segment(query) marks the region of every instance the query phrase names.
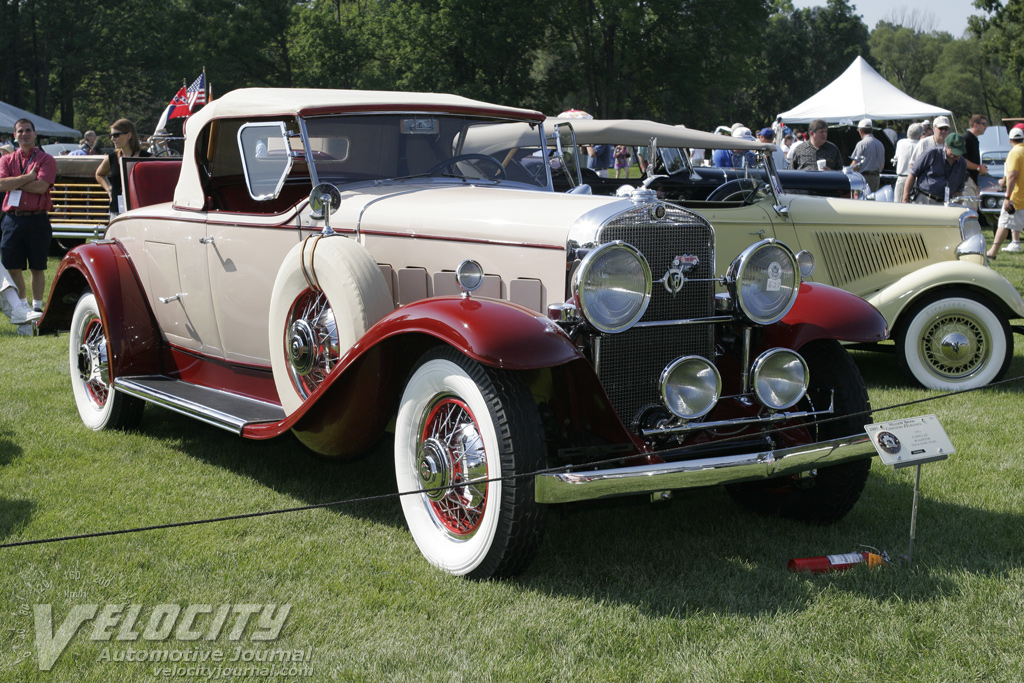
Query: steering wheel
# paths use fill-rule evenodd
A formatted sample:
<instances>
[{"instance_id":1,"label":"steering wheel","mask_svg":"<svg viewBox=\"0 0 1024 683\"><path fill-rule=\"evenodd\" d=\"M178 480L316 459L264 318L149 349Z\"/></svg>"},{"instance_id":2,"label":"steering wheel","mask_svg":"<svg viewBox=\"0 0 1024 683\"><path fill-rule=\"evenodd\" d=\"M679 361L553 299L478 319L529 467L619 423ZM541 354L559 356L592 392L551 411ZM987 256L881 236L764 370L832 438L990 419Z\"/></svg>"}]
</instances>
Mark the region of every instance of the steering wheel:
<instances>
[{"instance_id":1,"label":"steering wheel","mask_svg":"<svg viewBox=\"0 0 1024 683\"><path fill-rule=\"evenodd\" d=\"M504 180L506 176L504 166L495 158L485 154L474 153L458 155L440 162L427 171L427 175L432 175L461 161L483 161L491 163L497 168L497 172L494 177L496 180Z\"/></svg>"},{"instance_id":2,"label":"steering wheel","mask_svg":"<svg viewBox=\"0 0 1024 683\"><path fill-rule=\"evenodd\" d=\"M738 178L727 182L714 189L707 197L705 201L741 201L745 203L751 202L759 194L763 194L767 189L767 184L759 180L748 178Z\"/></svg>"}]
</instances>

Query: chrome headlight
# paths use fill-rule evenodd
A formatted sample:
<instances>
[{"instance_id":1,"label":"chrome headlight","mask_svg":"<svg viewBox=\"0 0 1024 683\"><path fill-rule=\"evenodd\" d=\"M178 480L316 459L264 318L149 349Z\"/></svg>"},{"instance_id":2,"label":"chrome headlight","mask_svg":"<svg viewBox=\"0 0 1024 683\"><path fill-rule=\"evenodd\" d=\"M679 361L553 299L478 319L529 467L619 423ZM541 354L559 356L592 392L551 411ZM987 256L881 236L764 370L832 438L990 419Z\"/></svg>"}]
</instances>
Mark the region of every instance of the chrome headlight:
<instances>
[{"instance_id":1,"label":"chrome headlight","mask_svg":"<svg viewBox=\"0 0 1024 683\"><path fill-rule=\"evenodd\" d=\"M783 318L795 302L799 287L799 276L796 258L789 248L773 239L766 239L752 245L743 251L729 267L728 278L730 293L736 300L740 310L752 323L765 325L771 324Z\"/></svg>"},{"instance_id":2,"label":"chrome headlight","mask_svg":"<svg viewBox=\"0 0 1024 683\"><path fill-rule=\"evenodd\" d=\"M708 413L717 403L721 390L721 376L716 367L701 356L686 356L677 359L671 363L662 371L659 382L663 402L670 412L682 419L696 419Z\"/></svg>"},{"instance_id":3,"label":"chrome headlight","mask_svg":"<svg viewBox=\"0 0 1024 683\"><path fill-rule=\"evenodd\" d=\"M787 349L775 348L762 353L753 363L751 372L755 394L761 403L772 410L784 410L794 405L804 397L808 385L809 375L807 364L799 354Z\"/></svg>"},{"instance_id":4,"label":"chrome headlight","mask_svg":"<svg viewBox=\"0 0 1024 683\"><path fill-rule=\"evenodd\" d=\"M649 265L644 257L636 248L622 241L615 241L603 245L593 250L584 257L572 280L572 289L575 302L585 320L600 332L617 333L630 328L643 316L650 302L652 286L652 277Z\"/></svg>"}]
</instances>

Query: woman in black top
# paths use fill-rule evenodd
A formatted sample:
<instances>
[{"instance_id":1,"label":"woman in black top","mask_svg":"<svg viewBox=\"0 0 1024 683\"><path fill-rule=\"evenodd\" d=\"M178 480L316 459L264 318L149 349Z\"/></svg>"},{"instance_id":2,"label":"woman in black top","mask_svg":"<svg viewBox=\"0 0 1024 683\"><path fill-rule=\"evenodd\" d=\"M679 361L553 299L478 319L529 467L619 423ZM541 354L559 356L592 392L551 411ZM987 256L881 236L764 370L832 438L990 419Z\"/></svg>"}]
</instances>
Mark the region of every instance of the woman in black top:
<instances>
[{"instance_id":1,"label":"woman in black top","mask_svg":"<svg viewBox=\"0 0 1024 683\"><path fill-rule=\"evenodd\" d=\"M133 123L126 119L118 119L111 127L111 138L115 147L115 151L108 154L99 165L95 174L96 181L107 191L110 198L109 210L111 219L124 210L120 164L119 157L150 157L149 152L142 150L137 132Z\"/></svg>"}]
</instances>

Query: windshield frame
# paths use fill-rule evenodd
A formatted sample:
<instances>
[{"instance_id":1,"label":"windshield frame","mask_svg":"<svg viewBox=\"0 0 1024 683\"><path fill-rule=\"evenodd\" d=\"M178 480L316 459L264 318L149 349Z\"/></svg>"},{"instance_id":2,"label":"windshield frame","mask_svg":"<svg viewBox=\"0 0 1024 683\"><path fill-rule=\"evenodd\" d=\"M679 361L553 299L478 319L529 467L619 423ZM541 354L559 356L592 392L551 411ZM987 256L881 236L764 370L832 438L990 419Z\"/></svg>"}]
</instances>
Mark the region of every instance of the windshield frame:
<instances>
[{"instance_id":1,"label":"windshield frame","mask_svg":"<svg viewBox=\"0 0 1024 683\"><path fill-rule=\"evenodd\" d=\"M328 182L342 189L406 182L437 184L474 184L554 191L550 170L547 163L523 163L535 149L543 148L544 128L541 121L452 112L374 111L353 113L298 116L303 154L309 168L310 180L315 184ZM445 166L443 161L463 156L491 158L494 164L484 159L461 159ZM358 129L371 132L376 136L369 140L360 136ZM495 166L501 167L491 178L485 173ZM343 156L332 154L335 148L346 150Z\"/></svg>"}]
</instances>

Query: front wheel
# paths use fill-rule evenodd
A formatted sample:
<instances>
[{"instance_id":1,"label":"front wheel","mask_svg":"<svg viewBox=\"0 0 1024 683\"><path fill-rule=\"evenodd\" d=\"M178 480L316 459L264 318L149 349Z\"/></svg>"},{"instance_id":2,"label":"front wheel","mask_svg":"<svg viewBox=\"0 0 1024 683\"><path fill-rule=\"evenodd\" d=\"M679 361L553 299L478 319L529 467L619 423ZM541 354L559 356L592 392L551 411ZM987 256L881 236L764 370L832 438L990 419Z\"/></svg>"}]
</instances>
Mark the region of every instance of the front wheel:
<instances>
[{"instance_id":1,"label":"front wheel","mask_svg":"<svg viewBox=\"0 0 1024 683\"><path fill-rule=\"evenodd\" d=\"M415 542L427 560L444 571L477 579L511 576L523 571L537 553L543 530L543 507L534 501L532 477L514 478L543 467L545 448L539 414L522 376L486 367L453 350L444 348L426 354L410 377L402 398L395 429L395 466L399 492L422 491L401 497L403 512Z\"/></svg>"},{"instance_id":2,"label":"front wheel","mask_svg":"<svg viewBox=\"0 0 1024 683\"><path fill-rule=\"evenodd\" d=\"M831 524L843 518L858 500L866 483L873 459L866 458L821 468L804 475L727 486L728 493L740 504L760 513L777 515L814 524ZM810 376L807 399L808 407L814 410L826 409L833 400L837 419L822 423L816 430L809 430L817 442L863 432L863 426L871 421L869 400L861 375L848 352L837 341L823 340L810 343L799 350L807 363Z\"/></svg>"},{"instance_id":3,"label":"front wheel","mask_svg":"<svg viewBox=\"0 0 1024 683\"><path fill-rule=\"evenodd\" d=\"M960 288L933 294L914 305L901 319L894 336L901 368L925 388L947 391L977 388L1001 379L1008 370L1013 351L1012 333L1005 317L996 312L983 296Z\"/></svg>"},{"instance_id":4,"label":"front wheel","mask_svg":"<svg viewBox=\"0 0 1024 683\"><path fill-rule=\"evenodd\" d=\"M142 416L144 401L125 395L114 390L109 360L109 343L95 296L91 292L82 295L77 303L73 314L69 342L69 361L73 392L79 414L84 424L93 430L116 429L127 429L137 426Z\"/></svg>"}]
</instances>

